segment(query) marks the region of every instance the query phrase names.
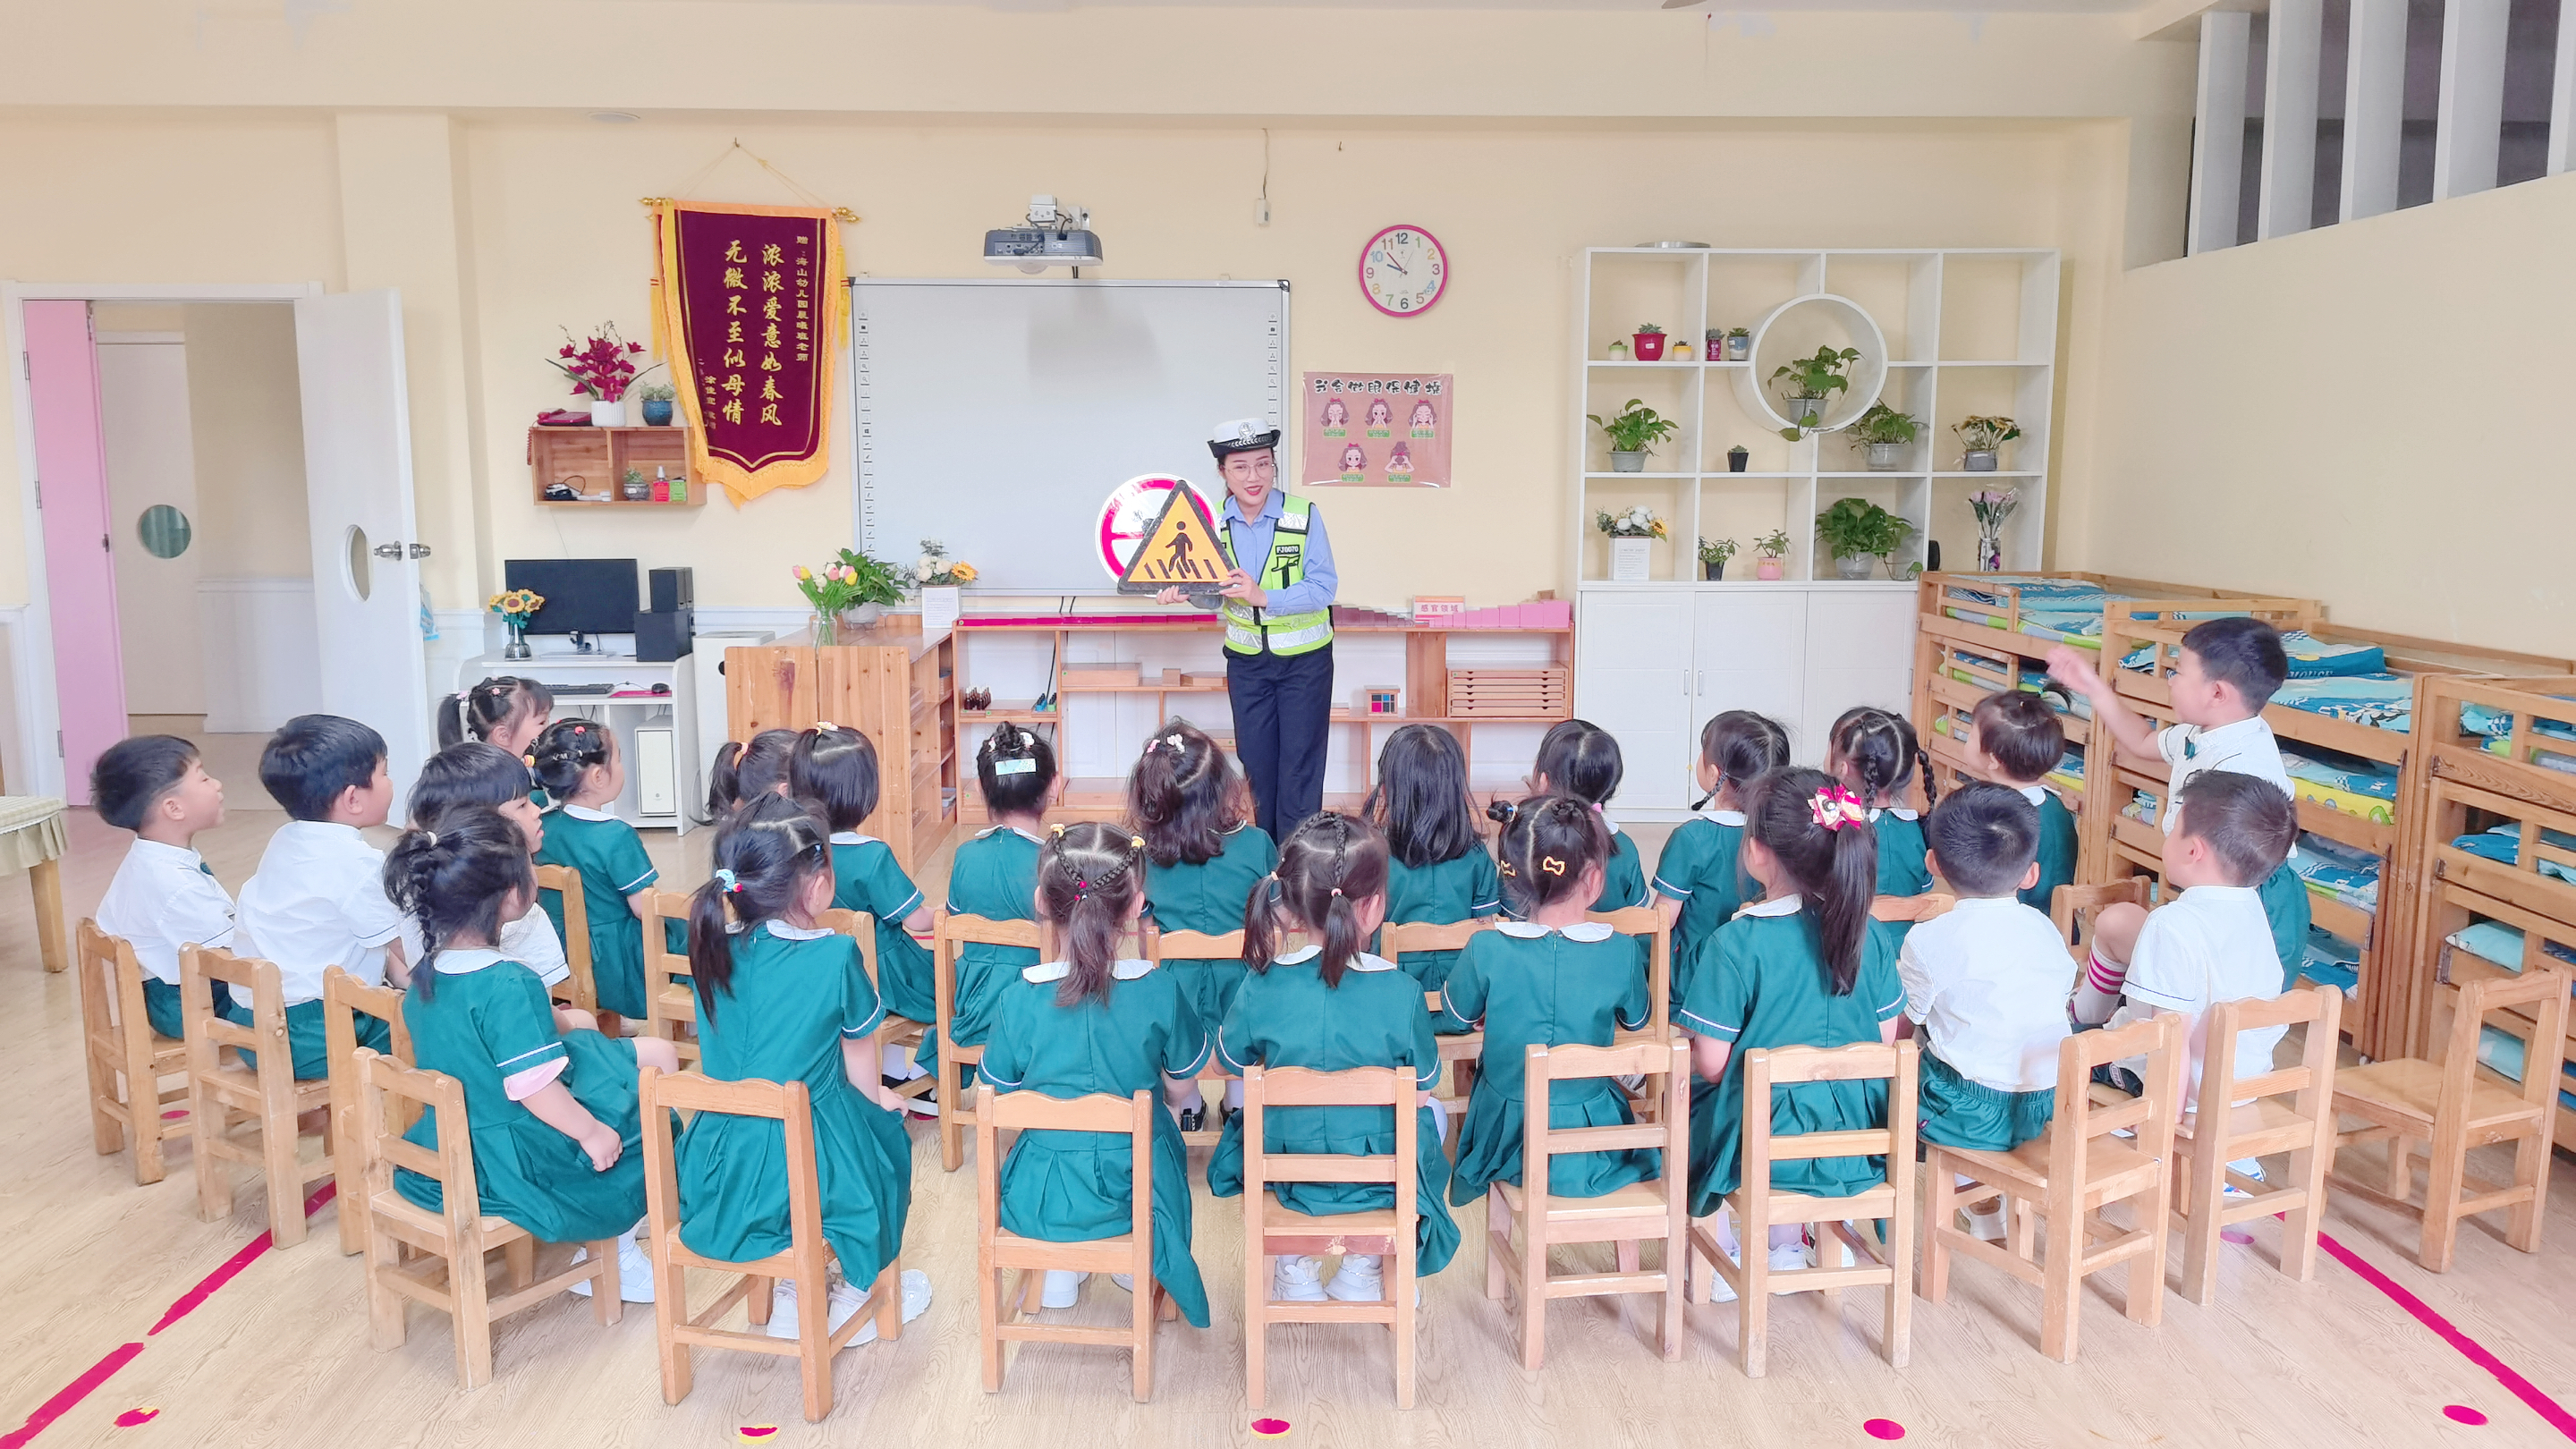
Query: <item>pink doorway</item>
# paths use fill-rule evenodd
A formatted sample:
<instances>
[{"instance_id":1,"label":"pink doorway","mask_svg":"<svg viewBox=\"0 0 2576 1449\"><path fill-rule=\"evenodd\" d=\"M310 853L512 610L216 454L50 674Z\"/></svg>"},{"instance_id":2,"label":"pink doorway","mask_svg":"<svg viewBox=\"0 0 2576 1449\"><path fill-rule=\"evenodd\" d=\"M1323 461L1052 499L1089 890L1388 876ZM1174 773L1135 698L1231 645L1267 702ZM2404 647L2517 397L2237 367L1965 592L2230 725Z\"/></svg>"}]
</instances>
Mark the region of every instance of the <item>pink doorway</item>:
<instances>
[{"instance_id":1,"label":"pink doorway","mask_svg":"<svg viewBox=\"0 0 2576 1449\"><path fill-rule=\"evenodd\" d=\"M115 586L97 362L87 301L29 301L24 304L24 328L52 639L66 797L75 805L89 804L88 776L99 754L128 733Z\"/></svg>"}]
</instances>

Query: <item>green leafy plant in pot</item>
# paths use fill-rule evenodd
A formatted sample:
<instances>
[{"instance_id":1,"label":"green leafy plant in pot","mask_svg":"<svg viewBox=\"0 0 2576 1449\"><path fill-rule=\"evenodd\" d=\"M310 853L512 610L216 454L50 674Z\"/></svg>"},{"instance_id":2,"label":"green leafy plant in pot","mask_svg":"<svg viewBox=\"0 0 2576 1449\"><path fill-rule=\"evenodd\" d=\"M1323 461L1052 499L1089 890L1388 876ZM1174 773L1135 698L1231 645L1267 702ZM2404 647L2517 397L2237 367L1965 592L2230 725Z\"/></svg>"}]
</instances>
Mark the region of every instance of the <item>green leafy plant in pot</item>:
<instances>
[{"instance_id":1,"label":"green leafy plant in pot","mask_svg":"<svg viewBox=\"0 0 2576 1449\"><path fill-rule=\"evenodd\" d=\"M1739 547L1734 539L1728 538L1712 541L1703 537L1697 541L1697 555L1704 569L1704 578L1708 581L1719 581L1723 579L1725 565L1737 554Z\"/></svg>"},{"instance_id":2,"label":"green leafy plant in pot","mask_svg":"<svg viewBox=\"0 0 2576 1449\"><path fill-rule=\"evenodd\" d=\"M656 383L638 389L644 423L649 426L669 426L672 421L677 390L670 384Z\"/></svg>"},{"instance_id":3,"label":"green leafy plant in pot","mask_svg":"<svg viewBox=\"0 0 2576 1449\"><path fill-rule=\"evenodd\" d=\"M1610 448L1612 471L1630 473L1643 472L1646 456L1653 451L1652 445L1667 439L1679 429L1678 421L1664 418L1637 398L1630 398L1619 412L1606 419L1599 415L1587 415L1589 420L1604 431Z\"/></svg>"},{"instance_id":4,"label":"green leafy plant in pot","mask_svg":"<svg viewBox=\"0 0 2576 1449\"><path fill-rule=\"evenodd\" d=\"M1952 431L1960 438L1963 447L1962 468L1971 472L1998 471L2000 444L2022 437L2015 421L2008 417L1970 416L1953 425Z\"/></svg>"},{"instance_id":5,"label":"green leafy plant in pot","mask_svg":"<svg viewBox=\"0 0 2576 1449\"><path fill-rule=\"evenodd\" d=\"M1844 497L1816 516L1817 538L1835 560L1837 577L1856 580L1868 578L1872 558L1883 561L1915 531L1912 523L1878 505L1856 497Z\"/></svg>"},{"instance_id":6,"label":"green leafy plant in pot","mask_svg":"<svg viewBox=\"0 0 2576 1449\"><path fill-rule=\"evenodd\" d=\"M1877 471L1893 470L1902 465L1905 451L1920 437L1922 426L1920 419L1894 409L1882 401L1873 404L1845 432L1846 438L1863 452L1866 468Z\"/></svg>"},{"instance_id":7,"label":"green leafy plant in pot","mask_svg":"<svg viewBox=\"0 0 2576 1449\"><path fill-rule=\"evenodd\" d=\"M1762 580L1778 580L1784 576L1783 558L1790 547L1790 539L1785 527L1755 539L1754 546L1757 555L1756 578Z\"/></svg>"},{"instance_id":8,"label":"green leafy plant in pot","mask_svg":"<svg viewBox=\"0 0 2576 1449\"><path fill-rule=\"evenodd\" d=\"M1638 361L1658 361L1663 359L1665 343L1664 331L1659 324L1643 323L1632 336L1635 356Z\"/></svg>"},{"instance_id":9,"label":"green leafy plant in pot","mask_svg":"<svg viewBox=\"0 0 2576 1449\"><path fill-rule=\"evenodd\" d=\"M1780 388L1783 414L1795 425L1781 430L1782 436L1793 442L1820 428L1823 417L1839 394L1848 394L1851 370L1861 357L1857 349L1822 346L1813 354L1777 368L1770 380Z\"/></svg>"}]
</instances>

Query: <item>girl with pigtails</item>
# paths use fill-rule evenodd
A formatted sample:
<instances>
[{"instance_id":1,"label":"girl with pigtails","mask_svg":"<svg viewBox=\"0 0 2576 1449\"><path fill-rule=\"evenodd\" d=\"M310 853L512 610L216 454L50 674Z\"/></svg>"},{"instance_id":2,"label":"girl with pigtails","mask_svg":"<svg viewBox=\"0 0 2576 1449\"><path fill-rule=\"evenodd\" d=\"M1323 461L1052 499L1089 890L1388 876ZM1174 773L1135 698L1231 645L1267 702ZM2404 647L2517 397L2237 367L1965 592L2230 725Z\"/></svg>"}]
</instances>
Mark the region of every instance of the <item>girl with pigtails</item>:
<instances>
[{"instance_id":1,"label":"girl with pigtails","mask_svg":"<svg viewBox=\"0 0 2576 1449\"><path fill-rule=\"evenodd\" d=\"M1235 1076L1253 1066L1302 1068L1325 1072L1390 1067L1409 1072L1426 1092L1440 1077L1438 1043L1416 978L1363 949L1387 914L1388 842L1371 824L1329 811L1310 817L1287 840L1276 872L1253 886L1245 907L1245 964L1249 972L1216 1035L1219 1063ZM1282 1107L1265 1112L1265 1151L1370 1156L1395 1151L1395 1124L1391 1107ZM1436 1273L1451 1260L1461 1237L1444 1197L1449 1173L1438 1106L1427 1100L1419 1110L1416 1273ZM1322 1282L1316 1256L1280 1255L1274 1274L1273 1300L1377 1302L1384 1298L1380 1257L1346 1253L1330 1283ZM1394 1192L1384 1185L1282 1182L1275 1189L1282 1206L1317 1217L1388 1209ZM1243 1192L1243 1118L1230 1117L1208 1167L1211 1191L1220 1198ZM1306 934L1312 944L1281 954L1290 933Z\"/></svg>"}]
</instances>

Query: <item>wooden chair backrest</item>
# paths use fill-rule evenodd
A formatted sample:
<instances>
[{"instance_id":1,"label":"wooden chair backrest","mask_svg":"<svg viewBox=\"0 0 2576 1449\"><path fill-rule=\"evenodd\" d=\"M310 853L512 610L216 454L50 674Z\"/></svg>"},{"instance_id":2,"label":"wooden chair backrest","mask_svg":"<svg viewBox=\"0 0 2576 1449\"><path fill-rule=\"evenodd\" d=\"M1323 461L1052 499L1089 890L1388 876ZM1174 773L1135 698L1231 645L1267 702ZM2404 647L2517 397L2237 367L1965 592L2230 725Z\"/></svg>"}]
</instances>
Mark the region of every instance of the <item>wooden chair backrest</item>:
<instances>
[{"instance_id":1,"label":"wooden chair backrest","mask_svg":"<svg viewBox=\"0 0 2576 1449\"><path fill-rule=\"evenodd\" d=\"M1223 933L1208 933L1189 931L1155 931L1148 942L1149 958L1157 962L1174 959L1241 958L1244 948L1245 931L1239 929Z\"/></svg>"},{"instance_id":2,"label":"wooden chair backrest","mask_svg":"<svg viewBox=\"0 0 2576 1449\"><path fill-rule=\"evenodd\" d=\"M2483 979L2460 985L2456 1002L2446 1003L2454 1015L2444 1055L2439 1120L2463 1120L2475 1079L2479 1039L2491 1013L2506 1013L2492 1024L2526 1039L2525 1065L2519 1093L2546 1121L2560 1088L2561 1073L2553 1068L2563 1058L2571 976L2568 971L2527 965L2520 977ZM2507 1009L2520 1008L2528 1017Z\"/></svg>"},{"instance_id":3,"label":"wooden chair backrest","mask_svg":"<svg viewBox=\"0 0 2576 1449\"><path fill-rule=\"evenodd\" d=\"M808 1241L821 1223L819 1182L809 1087L802 1080L783 1083L761 1080L719 1082L694 1073L669 1074L649 1065L639 1070L638 1091L642 1117L648 1215L656 1239L676 1231L680 1223L671 1114L675 1111L773 1119L782 1123L786 1162L791 1237Z\"/></svg>"},{"instance_id":4,"label":"wooden chair backrest","mask_svg":"<svg viewBox=\"0 0 2576 1449\"><path fill-rule=\"evenodd\" d=\"M1153 1114L1161 1110L1151 1089L1140 1089L1129 1099L1101 1093L1071 1098L1053 1098L1035 1090L996 1091L990 1083L977 1083L974 1109L981 1239L990 1246L998 1234L1000 1132L1036 1129L1124 1134L1131 1137L1132 1234L1139 1244L1150 1242L1152 1231Z\"/></svg>"},{"instance_id":5,"label":"wooden chair backrest","mask_svg":"<svg viewBox=\"0 0 2576 1449\"><path fill-rule=\"evenodd\" d=\"M970 914L952 914L943 909L935 913L933 930L934 994L939 1029L945 1034L945 1024L953 1020L957 987L957 963L960 947L969 943L1032 949L1041 949L1041 926L1035 920L1001 920Z\"/></svg>"},{"instance_id":6,"label":"wooden chair backrest","mask_svg":"<svg viewBox=\"0 0 2576 1449\"><path fill-rule=\"evenodd\" d=\"M1405 953L1462 950L1477 933L1493 929L1495 923L1490 919L1473 919L1454 923L1390 922L1381 927L1380 950L1388 960L1398 960Z\"/></svg>"},{"instance_id":7,"label":"wooden chair backrest","mask_svg":"<svg viewBox=\"0 0 2576 1449\"><path fill-rule=\"evenodd\" d=\"M559 893L564 935L562 945L573 976L554 989L564 991L581 1010L596 1010L596 990L592 967L586 900L580 872L572 867L540 863L534 867L534 878L538 891L553 890Z\"/></svg>"},{"instance_id":8,"label":"wooden chair backrest","mask_svg":"<svg viewBox=\"0 0 2576 1449\"><path fill-rule=\"evenodd\" d=\"M1883 1156L1890 1165L1913 1162L1917 1129L1917 1044L1909 1039L1890 1044L1868 1042L1827 1049L1811 1047L1757 1048L1747 1052L1742 1066L1744 1115L1739 1159L1746 1165L1783 1160ZM1888 1123L1885 1127L1776 1136L1772 1132L1772 1086L1811 1082L1885 1080L1889 1082ZM1750 1186L1758 1176L1748 1171L1742 1180Z\"/></svg>"},{"instance_id":9,"label":"wooden chair backrest","mask_svg":"<svg viewBox=\"0 0 2576 1449\"><path fill-rule=\"evenodd\" d=\"M872 987L879 985L879 971L876 920L872 914L843 908L834 908L818 913L815 919L818 926L848 936L858 944L864 969Z\"/></svg>"},{"instance_id":10,"label":"wooden chair backrest","mask_svg":"<svg viewBox=\"0 0 2576 1449\"><path fill-rule=\"evenodd\" d=\"M1659 912L1650 906L1633 906L1614 911L1588 913L1587 921L1610 926L1615 933L1649 942L1650 1021L1647 1029L1659 1038L1667 1032L1669 1024L1671 973L1671 933Z\"/></svg>"},{"instance_id":11,"label":"wooden chair backrest","mask_svg":"<svg viewBox=\"0 0 2576 1449\"><path fill-rule=\"evenodd\" d=\"M2055 1106L2048 1151L2050 1181L2082 1184L2087 1178L2087 1160L2094 1140L2123 1127L2133 1132L2135 1150L2157 1160L2171 1161L2183 1070L2183 1019L2175 1013L2163 1013L2119 1027L2071 1034L2061 1043ZM2096 1106L2089 1092L2094 1068L2141 1055L2146 1059L2142 1095L2116 1105Z\"/></svg>"},{"instance_id":12,"label":"wooden chair backrest","mask_svg":"<svg viewBox=\"0 0 2576 1449\"><path fill-rule=\"evenodd\" d=\"M354 1014L363 1014L388 1023L392 1056L407 1065L415 1062L403 1009L406 991L386 985L368 986L338 966L325 969L323 998L326 1037L335 1063L356 1050Z\"/></svg>"},{"instance_id":13,"label":"wooden chair backrest","mask_svg":"<svg viewBox=\"0 0 2576 1449\"><path fill-rule=\"evenodd\" d=\"M682 928L684 940L691 918L693 893L670 889L656 888L648 891L642 922L642 942L648 998L665 983L664 978L669 975L687 976L692 974L687 954L668 951L665 922L677 922Z\"/></svg>"},{"instance_id":14,"label":"wooden chair backrest","mask_svg":"<svg viewBox=\"0 0 2576 1449\"><path fill-rule=\"evenodd\" d=\"M268 1047L285 1048L286 1034L280 975L275 963L260 958L242 957L222 948L190 946L182 950L182 1003L192 1071L214 1069L223 1047L259 1052ZM236 1002L247 1001L254 1023L246 1028L213 1012L211 983L219 981L233 987ZM267 1062L280 1053L273 1050L260 1058L264 1076ZM291 1078L291 1061L284 1065Z\"/></svg>"},{"instance_id":15,"label":"wooden chair backrest","mask_svg":"<svg viewBox=\"0 0 2576 1449\"><path fill-rule=\"evenodd\" d=\"M94 919L84 917L76 930L75 947L84 1025L93 1031L105 1027L111 1020L125 1032L148 1020L142 997L143 970L130 942L99 928Z\"/></svg>"},{"instance_id":16,"label":"wooden chair backrest","mask_svg":"<svg viewBox=\"0 0 2576 1449\"><path fill-rule=\"evenodd\" d=\"M2253 1099L2297 1094L2300 1098L2302 1114L2328 1120L2343 993L2332 985L2286 991L2276 998L2228 1001L2214 1005L2207 1024L2201 1076L2195 1100L2204 1114ZM2241 1079L2235 1073L2236 1040L2240 1033L2304 1023L2307 1027L2300 1064Z\"/></svg>"},{"instance_id":17,"label":"wooden chair backrest","mask_svg":"<svg viewBox=\"0 0 2576 1449\"><path fill-rule=\"evenodd\" d=\"M1289 1182L1386 1183L1397 1188L1396 1221L1409 1222L1414 1218L1420 1088L1410 1072L1391 1068L1358 1068L1330 1073L1300 1068L1268 1069L1255 1064L1245 1072L1244 1174L1246 1202L1255 1201L1268 1184ZM1266 1150L1265 1109L1284 1106L1387 1106L1393 1108L1396 1143L1391 1155L1273 1153Z\"/></svg>"},{"instance_id":18,"label":"wooden chair backrest","mask_svg":"<svg viewBox=\"0 0 2576 1449\"><path fill-rule=\"evenodd\" d=\"M443 1209L452 1240L463 1241L469 1224L480 1216L478 1188L462 1084L450 1076L411 1066L367 1048L357 1048L353 1055L360 1092L358 1128L363 1157L367 1199L371 1200L393 1189L392 1173L398 1167L439 1182ZM434 1151L409 1142L404 1135L423 1112L435 1113L439 1147ZM364 1211L359 1205L347 1205L344 1211Z\"/></svg>"},{"instance_id":19,"label":"wooden chair backrest","mask_svg":"<svg viewBox=\"0 0 2576 1449\"><path fill-rule=\"evenodd\" d=\"M2149 903L2149 882L2146 876L2133 876L2116 883L2091 885L2062 885L2053 890L2049 914L2061 938L2080 961L2088 955L2092 923L2102 907L2123 902L2145 908Z\"/></svg>"},{"instance_id":20,"label":"wooden chair backrest","mask_svg":"<svg viewBox=\"0 0 2576 1449\"><path fill-rule=\"evenodd\" d=\"M1529 1044L1525 1068L1523 1189L1533 1223L1543 1219L1548 1175L1546 1158L1561 1154L1616 1150L1661 1150L1668 1180L1688 1176L1673 1169L1688 1161L1688 1086L1690 1071L1688 1042L1678 1039L1634 1039L1611 1047ZM1630 1076L1663 1077L1668 1098L1658 1123L1551 1129L1548 1091L1553 1081Z\"/></svg>"}]
</instances>

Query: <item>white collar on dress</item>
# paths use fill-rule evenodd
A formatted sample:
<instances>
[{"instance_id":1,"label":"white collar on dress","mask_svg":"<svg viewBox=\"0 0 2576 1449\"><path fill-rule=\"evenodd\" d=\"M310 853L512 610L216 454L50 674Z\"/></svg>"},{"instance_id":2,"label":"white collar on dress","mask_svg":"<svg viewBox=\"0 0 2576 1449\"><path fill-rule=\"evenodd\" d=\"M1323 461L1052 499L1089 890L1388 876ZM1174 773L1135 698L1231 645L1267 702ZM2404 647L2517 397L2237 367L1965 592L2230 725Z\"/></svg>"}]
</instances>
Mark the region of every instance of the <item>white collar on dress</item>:
<instances>
[{"instance_id":1,"label":"white collar on dress","mask_svg":"<svg viewBox=\"0 0 2576 1449\"><path fill-rule=\"evenodd\" d=\"M1394 963L1371 954L1362 953L1345 969L1363 972L1376 972L1394 969ZM1311 944L1296 951L1274 958L1274 965L1295 965L1311 961L1320 955L1322 948L1320 944Z\"/></svg>"},{"instance_id":2,"label":"white collar on dress","mask_svg":"<svg viewBox=\"0 0 2576 1449\"><path fill-rule=\"evenodd\" d=\"M1616 933L1608 924L1588 921L1561 928L1554 928L1527 921L1501 921L1495 928L1512 938L1529 940L1542 939L1552 933L1564 935L1567 939L1581 943L1595 943L1607 940Z\"/></svg>"},{"instance_id":3,"label":"white collar on dress","mask_svg":"<svg viewBox=\"0 0 2576 1449\"><path fill-rule=\"evenodd\" d=\"M2021 795L2036 807L2044 804L2050 792L2046 786L2038 784L2015 787Z\"/></svg>"},{"instance_id":4,"label":"white collar on dress","mask_svg":"<svg viewBox=\"0 0 2576 1449\"><path fill-rule=\"evenodd\" d=\"M443 950L434 957L434 967L438 974L466 974L483 969L506 959L499 950L486 948Z\"/></svg>"},{"instance_id":5,"label":"white collar on dress","mask_svg":"<svg viewBox=\"0 0 2576 1449\"><path fill-rule=\"evenodd\" d=\"M1022 976L1028 982L1042 984L1060 981L1070 974L1070 961L1057 961L1038 964L1023 969ZM1111 976L1120 981L1136 980L1155 969L1154 962L1140 959L1120 959L1112 964Z\"/></svg>"},{"instance_id":6,"label":"white collar on dress","mask_svg":"<svg viewBox=\"0 0 2576 1449\"><path fill-rule=\"evenodd\" d=\"M562 813L572 818L595 822L602 822L614 820L615 816L592 807L572 804L567 804L561 807Z\"/></svg>"},{"instance_id":7,"label":"white collar on dress","mask_svg":"<svg viewBox=\"0 0 2576 1449\"><path fill-rule=\"evenodd\" d=\"M1699 812L1700 817L1722 826L1741 829L1747 822L1747 816L1739 811L1712 809Z\"/></svg>"},{"instance_id":8,"label":"white collar on dress","mask_svg":"<svg viewBox=\"0 0 2576 1449\"><path fill-rule=\"evenodd\" d=\"M1803 897L1798 894L1780 898L1749 903L1740 908L1732 919L1749 916L1764 917L1779 917L1795 914L1802 909Z\"/></svg>"},{"instance_id":9,"label":"white collar on dress","mask_svg":"<svg viewBox=\"0 0 2576 1449\"><path fill-rule=\"evenodd\" d=\"M854 846L872 843L878 843L877 838L857 832L833 832L829 838L829 844Z\"/></svg>"},{"instance_id":10,"label":"white collar on dress","mask_svg":"<svg viewBox=\"0 0 2576 1449\"><path fill-rule=\"evenodd\" d=\"M1884 813L1903 821L1911 822L1918 819L1918 812L1908 807L1894 806L1871 808L1868 812L1868 819L1873 823Z\"/></svg>"},{"instance_id":11,"label":"white collar on dress","mask_svg":"<svg viewBox=\"0 0 2576 1449\"><path fill-rule=\"evenodd\" d=\"M975 838L980 840L1005 832L1017 834L1034 844L1042 846L1046 843L1042 838L1021 827L1014 825L996 825L978 834Z\"/></svg>"},{"instance_id":12,"label":"white collar on dress","mask_svg":"<svg viewBox=\"0 0 2576 1449\"><path fill-rule=\"evenodd\" d=\"M820 939L837 933L827 928L796 928L779 919L773 918L761 923L772 936L786 941L804 941Z\"/></svg>"}]
</instances>

